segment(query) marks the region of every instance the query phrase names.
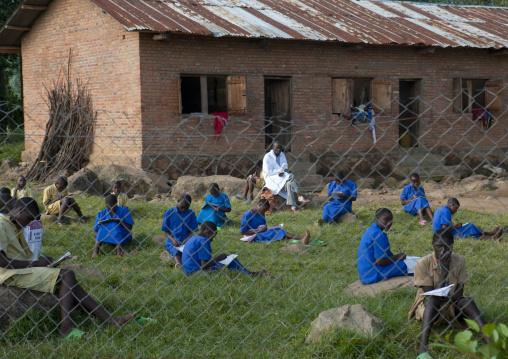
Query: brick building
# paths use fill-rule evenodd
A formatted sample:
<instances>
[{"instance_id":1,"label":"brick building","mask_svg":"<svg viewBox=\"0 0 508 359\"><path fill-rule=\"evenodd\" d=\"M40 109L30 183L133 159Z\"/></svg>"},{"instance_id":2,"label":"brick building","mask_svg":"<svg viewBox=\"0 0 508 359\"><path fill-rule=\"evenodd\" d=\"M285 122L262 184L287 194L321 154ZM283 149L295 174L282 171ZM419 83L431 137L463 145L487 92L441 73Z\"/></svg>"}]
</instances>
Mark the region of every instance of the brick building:
<instances>
[{"instance_id":1,"label":"brick building","mask_svg":"<svg viewBox=\"0 0 508 359\"><path fill-rule=\"evenodd\" d=\"M44 89L70 68L71 78L79 78L90 86L94 108L99 112L90 160L95 164L114 163L162 171L174 178L184 173L243 173L260 157L275 137L287 143L292 157L317 163L317 172L324 175L339 161L355 168L358 175L387 174L410 156L447 155L438 159L454 165L470 157L471 163L485 157L496 165L507 166L508 136L507 106L508 102L508 9L502 8L424 4L403 2L332 0L327 2L251 0L156 1L152 0L24 0L0 31L0 52L21 53L22 63L26 142L25 160L32 158L39 150L48 116L43 97ZM350 104L371 103L376 111L376 144L366 122L354 126L334 113L348 113ZM493 129L481 133L479 124L471 120L472 107L487 107L496 119ZM214 112L228 112L228 122L218 141L214 140Z\"/></svg>"}]
</instances>

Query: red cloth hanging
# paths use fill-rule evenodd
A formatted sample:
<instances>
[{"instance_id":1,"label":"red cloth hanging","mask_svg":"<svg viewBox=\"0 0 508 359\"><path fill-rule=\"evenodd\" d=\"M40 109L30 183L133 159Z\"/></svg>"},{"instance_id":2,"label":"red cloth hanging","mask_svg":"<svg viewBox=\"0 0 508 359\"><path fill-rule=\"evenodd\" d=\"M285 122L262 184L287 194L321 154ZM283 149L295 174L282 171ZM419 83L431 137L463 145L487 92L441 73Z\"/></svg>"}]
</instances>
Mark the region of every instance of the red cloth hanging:
<instances>
[{"instance_id":1,"label":"red cloth hanging","mask_svg":"<svg viewBox=\"0 0 508 359\"><path fill-rule=\"evenodd\" d=\"M211 114L215 116L214 124L215 130L215 141L217 141L218 140L223 129L226 125L228 117L228 114L225 112L215 112Z\"/></svg>"}]
</instances>

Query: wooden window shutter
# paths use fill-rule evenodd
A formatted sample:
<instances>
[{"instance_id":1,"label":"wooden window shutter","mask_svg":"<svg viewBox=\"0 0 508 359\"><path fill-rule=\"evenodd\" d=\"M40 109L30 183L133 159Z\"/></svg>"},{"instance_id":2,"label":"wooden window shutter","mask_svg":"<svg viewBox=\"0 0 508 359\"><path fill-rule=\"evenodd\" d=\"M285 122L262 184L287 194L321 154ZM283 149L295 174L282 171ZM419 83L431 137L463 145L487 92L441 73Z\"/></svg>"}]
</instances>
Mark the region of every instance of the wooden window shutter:
<instances>
[{"instance_id":1,"label":"wooden window shutter","mask_svg":"<svg viewBox=\"0 0 508 359\"><path fill-rule=\"evenodd\" d=\"M390 81L382 80L373 80L371 85L372 87L372 101L373 105L377 110L386 113L391 113L392 95L392 89Z\"/></svg>"},{"instance_id":2,"label":"wooden window shutter","mask_svg":"<svg viewBox=\"0 0 508 359\"><path fill-rule=\"evenodd\" d=\"M350 82L348 79L338 78L332 78L332 113L349 113L349 107L351 95L350 87Z\"/></svg>"},{"instance_id":3,"label":"wooden window shutter","mask_svg":"<svg viewBox=\"0 0 508 359\"><path fill-rule=\"evenodd\" d=\"M501 103L500 99L501 95L501 83L498 81L487 81L485 84L485 105L487 110L491 112L501 112Z\"/></svg>"},{"instance_id":4,"label":"wooden window shutter","mask_svg":"<svg viewBox=\"0 0 508 359\"><path fill-rule=\"evenodd\" d=\"M461 113L462 111L462 79L460 78L454 78L453 81L453 112L456 113Z\"/></svg>"},{"instance_id":5,"label":"wooden window shutter","mask_svg":"<svg viewBox=\"0 0 508 359\"><path fill-rule=\"evenodd\" d=\"M228 76L227 81L227 96L228 110L228 114L245 114L247 109L246 88L246 76Z\"/></svg>"}]
</instances>

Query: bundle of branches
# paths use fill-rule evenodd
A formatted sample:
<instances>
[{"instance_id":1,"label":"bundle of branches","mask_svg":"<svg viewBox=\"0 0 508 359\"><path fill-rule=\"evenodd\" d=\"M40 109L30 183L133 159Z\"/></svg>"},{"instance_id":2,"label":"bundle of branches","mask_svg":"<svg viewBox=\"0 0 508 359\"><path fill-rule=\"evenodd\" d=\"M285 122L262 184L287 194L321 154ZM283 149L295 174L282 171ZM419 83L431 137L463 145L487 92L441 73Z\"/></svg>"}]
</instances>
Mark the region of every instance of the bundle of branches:
<instances>
[{"instance_id":1,"label":"bundle of branches","mask_svg":"<svg viewBox=\"0 0 508 359\"><path fill-rule=\"evenodd\" d=\"M50 89L45 86L47 102L49 109L49 120L46 125L46 133L37 159L32 166L27 176L31 180L42 181L53 174L68 169L73 171L78 170L87 162L93 141L93 132L97 114L93 110L91 97L87 86L77 79L75 85L68 79L59 78Z\"/></svg>"}]
</instances>

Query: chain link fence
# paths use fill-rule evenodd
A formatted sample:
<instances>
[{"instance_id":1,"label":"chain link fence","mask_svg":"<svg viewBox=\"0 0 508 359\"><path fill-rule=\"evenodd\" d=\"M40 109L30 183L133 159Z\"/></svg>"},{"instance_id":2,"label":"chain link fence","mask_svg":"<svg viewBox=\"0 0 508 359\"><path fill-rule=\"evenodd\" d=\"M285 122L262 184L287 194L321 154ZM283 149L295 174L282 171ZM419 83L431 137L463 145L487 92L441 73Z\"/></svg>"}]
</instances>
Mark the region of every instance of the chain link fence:
<instances>
[{"instance_id":1,"label":"chain link fence","mask_svg":"<svg viewBox=\"0 0 508 359\"><path fill-rule=\"evenodd\" d=\"M421 258L433 252L433 224L431 218L405 213L400 197L411 173L418 173L432 212L446 206L449 198L457 198L462 206L452 217L462 224L472 223L494 238L457 238L452 252L465 257L467 272L464 295L474 298L487 323L507 323L508 245L500 229L508 227L508 107L498 99L507 91L507 85L471 92L477 84L473 84L451 98L442 95L432 99L410 96L398 100L398 115L388 115L366 97L343 113L316 114L314 120L304 122L295 116L275 111L265 118L248 120L225 114L204 115L192 113L172 122L161 121L145 133L129 115L91 107L79 100L64 109L43 104L24 109L24 123L12 115L22 109L7 103L0 103L0 185L14 190L21 175L25 176L42 213L43 240L39 255L55 259L70 251L72 259L64 261L60 267L74 271L81 287L114 317L136 312L133 320L119 328L87 312L83 297L75 296L71 326L85 333L81 339L61 340L61 317L59 299L62 283L52 295L4 284L0 289L0 353L7 358L64 358L85 357L110 358L360 358L416 358L423 324L407 316L418 294L411 275L403 275L371 285L360 284L357 256L363 234L372 226L377 209L388 208L394 216L387 234L391 251ZM212 243L212 256L238 254L237 260L250 272L267 271L262 278L224 269L187 276L166 248L166 234L161 230L165 212L176 206L184 193L193 197L189 207L199 217L213 182L229 197L231 210ZM295 176L301 196L312 201L293 212L281 195L274 198L279 208L265 218L268 226L280 225L289 235L272 243L242 240L242 218L262 197L262 180L255 180L261 169L259 164L276 140L284 144L289 171ZM93 257L97 214L106 208L106 197L120 180L122 193L128 197L126 206L133 220L132 239L120 249L105 242ZM349 214L341 215L334 223L323 223L323 207L345 200L330 186L338 169L357 186L357 194ZM68 179L68 213L47 216L42 192L63 176ZM448 319L433 328L430 344L444 340L445 334L457 330ZM433 357L456 358L452 352L430 346ZM493 112L483 111L495 104ZM349 199L355 198L350 187Z\"/></svg>"}]
</instances>

